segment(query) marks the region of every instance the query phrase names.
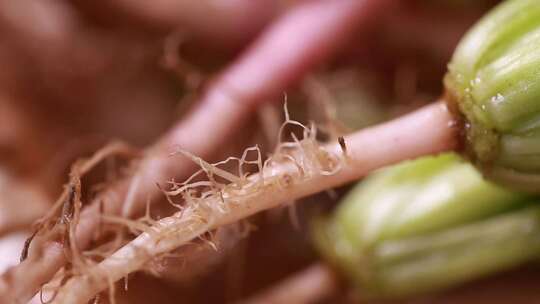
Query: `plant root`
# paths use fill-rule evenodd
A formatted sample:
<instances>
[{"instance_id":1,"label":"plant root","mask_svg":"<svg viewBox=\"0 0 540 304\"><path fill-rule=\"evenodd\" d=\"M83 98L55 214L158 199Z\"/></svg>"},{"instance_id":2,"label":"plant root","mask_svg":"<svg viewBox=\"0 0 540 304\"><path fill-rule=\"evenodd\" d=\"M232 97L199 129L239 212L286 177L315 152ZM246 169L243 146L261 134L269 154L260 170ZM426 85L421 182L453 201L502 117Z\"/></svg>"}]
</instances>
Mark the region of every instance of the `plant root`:
<instances>
[{"instance_id":1,"label":"plant root","mask_svg":"<svg viewBox=\"0 0 540 304\"><path fill-rule=\"evenodd\" d=\"M178 146L192 153L206 157L229 138L248 116L265 101L282 92L293 82L298 81L314 66L332 54L352 31L360 25L367 25L375 19L372 17L383 11L392 1L371 0L367 1L322 1L301 3L282 16L259 37L252 46L225 70L203 97L198 106L187 118L177 124L155 144L147 149L135 175L140 177L139 187L132 187L136 190L132 196L140 199L135 200L126 208L122 207L127 189L132 182L131 176L108 187L101 195L82 211L76 239L79 249L89 245L93 232L98 230L101 201L106 201L104 214L120 214L124 208L125 214L144 209L141 201L147 198L152 199L159 195L160 191L153 186L156 181L166 180L174 176L181 179L194 168L186 162L173 162L167 156L171 146ZM50 280L67 261L58 242L45 243L41 254L33 257L31 253L25 261L0 278L0 296L24 302L44 283ZM203 129L215 130L208 134L204 141L192 136ZM345 174L333 184L340 184L346 180L345 175L357 176L357 172ZM280 52L285 38L289 47L289 52ZM304 189L306 194L317 190ZM267 65L269 57L275 64ZM394 154L387 159L396 158ZM370 166L363 165L367 171ZM329 180L328 188L333 185ZM372 168L381 164L374 164Z\"/></svg>"},{"instance_id":2,"label":"plant root","mask_svg":"<svg viewBox=\"0 0 540 304\"><path fill-rule=\"evenodd\" d=\"M81 274L70 279L60 290L53 303L84 303L108 286L107 282L114 282L131 273L142 269L152 260L188 243L207 232L228 224L234 223L258 212L280 206L284 203L334 187L359 178L374 169L406 159L453 149L456 145L454 130L450 123L452 118L443 104L434 104L397 120L344 137L341 143L335 142L323 146L317 141L315 127L306 127L286 117L285 125L294 125L302 128L303 138L299 139L291 133L292 141L283 141L284 127L279 132L280 143L274 153L262 163L260 152L256 159L250 161L259 165L259 172L245 175L241 169L246 161L247 151L239 161L239 176L224 171L188 153L180 152L199 164L202 169L193 176L204 172L209 179L205 183L190 183L193 177L180 184L173 183L167 194L171 197L181 196L185 202L174 215L157 221L133 240L96 265L80 270ZM396 144L400 147L399 152L394 149ZM250 148L258 152L258 147ZM421 130L423 136L417 137Z\"/></svg>"},{"instance_id":3,"label":"plant root","mask_svg":"<svg viewBox=\"0 0 540 304\"><path fill-rule=\"evenodd\" d=\"M80 199L80 179L106 158L115 155L125 155L131 157L138 155L133 149L120 142L114 142L99 150L87 160L80 160L73 165L70 175L70 179L60 197L45 216L35 224L34 231L24 244L20 255L21 264L7 270L0 278L0 302L8 301L26 303L38 291L41 284L50 280L47 273L41 274L43 268L37 268L32 265L44 265L48 267L60 269L56 257L59 256L68 258L68 263L64 270L73 268L71 264L81 264L85 260L81 255L74 237L79 220L82 203ZM16 282L26 282L26 284L18 283Z\"/></svg>"}]
</instances>

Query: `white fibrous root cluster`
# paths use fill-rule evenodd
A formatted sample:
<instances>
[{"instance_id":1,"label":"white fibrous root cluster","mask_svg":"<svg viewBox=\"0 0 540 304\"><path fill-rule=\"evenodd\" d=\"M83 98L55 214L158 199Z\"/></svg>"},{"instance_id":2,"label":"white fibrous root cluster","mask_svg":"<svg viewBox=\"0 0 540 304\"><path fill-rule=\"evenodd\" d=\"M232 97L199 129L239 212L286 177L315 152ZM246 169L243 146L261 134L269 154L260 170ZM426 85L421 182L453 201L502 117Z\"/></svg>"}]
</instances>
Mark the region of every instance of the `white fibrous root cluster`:
<instances>
[{"instance_id":1,"label":"white fibrous root cluster","mask_svg":"<svg viewBox=\"0 0 540 304\"><path fill-rule=\"evenodd\" d=\"M86 303L100 292L131 273L144 269L153 261L169 254L183 245L189 244L201 238L213 244L204 237L210 232L225 225L236 223L255 213L282 205L307 195L326 190L325 177L334 174L340 170L346 162L346 149L341 138L341 151L327 148L318 141L316 128L313 123L308 127L290 119L285 107L285 121L279 130L279 143L274 152L264 160L258 145L247 149L240 158L230 157L224 161L211 164L188 152L179 150L174 153L190 158L200 166L200 170L183 182L169 181L162 190L171 204L179 210L171 216L156 221L147 216L138 221L109 217L103 219L109 223L114 222L126 225L136 232L141 232L132 240L123 244L115 252L105 257L98 263L77 263L83 266L60 288L52 303ZM301 128L301 138L290 132L289 140L285 140L286 132L290 127ZM227 171L221 167L237 163L236 172ZM206 176L206 180L201 180L201 176ZM114 295L109 295L113 301Z\"/></svg>"},{"instance_id":2,"label":"white fibrous root cluster","mask_svg":"<svg viewBox=\"0 0 540 304\"><path fill-rule=\"evenodd\" d=\"M98 151L91 158L78 160L72 165L69 176L69 181L59 198L45 216L34 224L34 231L24 244L20 257L21 263L27 258L31 250L40 252L46 243L51 240L60 242L64 248L64 253L69 262L67 266L60 270L53 279L40 290L41 302L45 302L43 292L54 297L58 288L71 277L81 274L83 270L89 268L94 262L90 257L95 254L102 257L114 251L118 246L114 247L114 243L121 243L122 239L117 236L114 242L109 242L102 247L85 253L77 247L76 235L83 205L82 198L81 179L102 162L114 156L123 156L129 158L135 158L140 152L121 142L112 142Z\"/></svg>"}]
</instances>

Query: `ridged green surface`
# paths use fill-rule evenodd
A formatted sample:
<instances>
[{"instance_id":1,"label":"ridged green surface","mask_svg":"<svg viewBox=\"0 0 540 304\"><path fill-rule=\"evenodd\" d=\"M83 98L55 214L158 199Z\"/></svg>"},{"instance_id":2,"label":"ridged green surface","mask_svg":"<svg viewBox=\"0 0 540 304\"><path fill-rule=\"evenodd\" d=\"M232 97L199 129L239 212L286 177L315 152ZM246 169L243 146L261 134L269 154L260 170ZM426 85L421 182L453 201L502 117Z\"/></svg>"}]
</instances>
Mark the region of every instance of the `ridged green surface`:
<instances>
[{"instance_id":1,"label":"ridged green surface","mask_svg":"<svg viewBox=\"0 0 540 304\"><path fill-rule=\"evenodd\" d=\"M327 219L319 219L314 226L315 242L323 255L361 289L362 294L374 297L396 297L432 291L447 287L524 262L540 254L540 207L530 207L530 197L522 193L511 191L486 181L474 167L453 154L446 154L406 162L377 172L355 187L345 198L331 217Z\"/></svg>"},{"instance_id":2,"label":"ridged green surface","mask_svg":"<svg viewBox=\"0 0 540 304\"><path fill-rule=\"evenodd\" d=\"M450 103L456 103L465 120L467 152L485 174L498 181L519 189L540 192L540 0L510 0L502 3L486 15L467 33L458 46L449 65L449 71L444 79Z\"/></svg>"}]
</instances>

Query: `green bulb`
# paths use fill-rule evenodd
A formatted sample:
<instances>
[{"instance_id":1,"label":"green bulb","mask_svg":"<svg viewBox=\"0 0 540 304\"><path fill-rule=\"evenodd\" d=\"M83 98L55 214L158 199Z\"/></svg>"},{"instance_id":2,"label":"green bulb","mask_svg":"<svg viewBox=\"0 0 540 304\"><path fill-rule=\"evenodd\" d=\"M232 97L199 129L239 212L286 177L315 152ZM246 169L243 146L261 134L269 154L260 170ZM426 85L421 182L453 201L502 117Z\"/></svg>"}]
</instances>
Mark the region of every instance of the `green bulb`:
<instances>
[{"instance_id":1,"label":"green bulb","mask_svg":"<svg viewBox=\"0 0 540 304\"><path fill-rule=\"evenodd\" d=\"M502 3L486 15L467 33L458 46L449 65L449 71L445 78L447 98L452 108L458 109L464 122L465 145L466 153L481 169L486 176L515 188L540 192L540 0L510 0Z\"/></svg>"},{"instance_id":2,"label":"green bulb","mask_svg":"<svg viewBox=\"0 0 540 304\"><path fill-rule=\"evenodd\" d=\"M317 220L314 226L314 239L323 256L346 276L360 289L362 294L374 297L397 297L442 289L502 269L524 262L540 254L540 208L527 209L530 197L522 193L511 191L486 181L474 167L453 153L406 162L374 173L352 190L330 218Z\"/></svg>"}]
</instances>

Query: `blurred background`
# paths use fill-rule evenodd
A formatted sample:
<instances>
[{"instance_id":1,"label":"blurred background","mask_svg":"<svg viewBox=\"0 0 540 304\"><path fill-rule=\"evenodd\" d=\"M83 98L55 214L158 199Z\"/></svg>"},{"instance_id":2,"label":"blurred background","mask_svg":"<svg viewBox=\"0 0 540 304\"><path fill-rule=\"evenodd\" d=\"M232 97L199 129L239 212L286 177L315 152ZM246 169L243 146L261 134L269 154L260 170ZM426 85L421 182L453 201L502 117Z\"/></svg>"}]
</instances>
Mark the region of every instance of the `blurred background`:
<instances>
[{"instance_id":1,"label":"blurred background","mask_svg":"<svg viewBox=\"0 0 540 304\"><path fill-rule=\"evenodd\" d=\"M106 0L102 1L62 0L20 0L0 2L0 272L17 263L24 240L31 231L32 223L44 214L62 191L71 165L76 159L88 156L112 140L121 140L141 149L152 144L176 122L188 115L209 85L278 19L306 1L274 0L187 1L183 0ZM274 92L274 100L259 107L243 128L239 129L219 151L212 151L212 161L239 154L247 145L260 144L267 153L275 144L275 133L282 120L283 93L287 94L291 117L303 122L314 121L324 126L328 113L320 109L331 109L342 133L356 130L396 117L435 100L443 93L442 78L455 46L463 34L478 18L499 1L413 0L397 1L393 7L378 13L378 17L352 32L337 51L321 60L297 81L290 82L286 91ZM312 216L332 209L347 190L345 186L331 195L324 193L297 203L296 218L291 220L289 209L273 210L248 219L250 234L229 246L223 245L224 258L216 259L211 269L196 277L182 278L181 269L173 260L169 272L162 264L158 276L140 272L129 278L129 290L118 289L118 303L233 303L266 288L320 259L311 245L308 223ZM540 291L536 286L540 273L535 265L478 281L445 292L407 300L406 303L534 303L540 299ZM323 303L355 303L360 301L345 289ZM104 172L118 164L107 162L100 170ZM286 53L288 45L284 39L281 50ZM91 175L85 182L92 185ZM199 140L204 140L204 129Z\"/></svg>"}]
</instances>

